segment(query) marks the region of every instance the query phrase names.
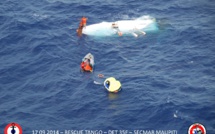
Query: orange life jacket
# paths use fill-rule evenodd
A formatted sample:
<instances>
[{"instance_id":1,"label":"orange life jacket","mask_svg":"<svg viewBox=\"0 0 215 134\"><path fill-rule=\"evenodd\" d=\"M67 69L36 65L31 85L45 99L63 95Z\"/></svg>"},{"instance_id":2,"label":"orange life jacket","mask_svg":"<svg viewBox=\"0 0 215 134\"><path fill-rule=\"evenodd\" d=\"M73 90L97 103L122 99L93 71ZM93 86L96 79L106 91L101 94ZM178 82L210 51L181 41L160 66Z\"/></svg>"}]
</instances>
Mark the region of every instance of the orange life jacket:
<instances>
[{"instance_id":1,"label":"orange life jacket","mask_svg":"<svg viewBox=\"0 0 215 134\"><path fill-rule=\"evenodd\" d=\"M83 17L81 20L82 25L83 24L86 24L87 22L87 18Z\"/></svg>"},{"instance_id":2,"label":"orange life jacket","mask_svg":"<svg viewBox=\"0 0 215 134\"><path fill-rule=\"evenodd\" d=\"M93 70L91 65L90 64L86 62L82 62L80 66L82 70L87 71L92 71Z\"/></svg>"},{"instance_id":3,"label":"orange life jacket","mask_svg":"<svg viewBox=\"0 0 215 134\"><path fill-rule=\"evenodd\" d=\"M86 64L84 69L87 71L92 71L92 66L91 68L90 64Z\"/></svg>"}]
</instances>

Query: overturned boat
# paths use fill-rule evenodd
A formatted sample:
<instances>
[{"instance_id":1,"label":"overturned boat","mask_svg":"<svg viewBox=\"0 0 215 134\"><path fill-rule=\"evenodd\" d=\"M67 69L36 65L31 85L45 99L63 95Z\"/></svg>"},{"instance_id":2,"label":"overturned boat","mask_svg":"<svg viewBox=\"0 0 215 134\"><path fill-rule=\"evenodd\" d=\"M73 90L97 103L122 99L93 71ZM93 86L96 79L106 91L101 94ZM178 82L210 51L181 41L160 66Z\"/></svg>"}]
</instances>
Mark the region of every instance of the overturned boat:
<instances>
[{"instance_id":1,"label":"overturned boat","mask_svg":"<svg viewBox=\"0 0 215 134\"><path fill-rule=\"evenodd\" d=\"M143 16L134 20L122 20L114 22L103 22L95 24L89 25L83 28L82 31L83 34L94 36L108 36L117 35L117 34L121 36L122 35L134 35L134 36L138 34L145 34L145 32L158 30L156 19L149 16ZM115 26L116 25L118 26Z\"/></svg>"}]
</instances>

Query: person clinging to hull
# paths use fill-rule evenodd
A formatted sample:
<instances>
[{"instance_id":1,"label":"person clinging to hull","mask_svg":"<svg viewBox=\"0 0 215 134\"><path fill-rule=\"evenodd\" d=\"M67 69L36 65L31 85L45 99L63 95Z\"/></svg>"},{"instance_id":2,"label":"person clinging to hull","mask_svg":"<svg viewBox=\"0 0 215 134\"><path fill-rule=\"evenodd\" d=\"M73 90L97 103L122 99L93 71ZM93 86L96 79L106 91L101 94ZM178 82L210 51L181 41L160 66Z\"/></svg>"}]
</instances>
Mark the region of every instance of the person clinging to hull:
<instances>
[{"instance_id":1,"label":"person clinging to hull","mask_svg":"<svg viewBox=\"0 0 215 134\"><path fill-rule=\"evenodd\" d=\"M78 29L76 31L78 35L78 36L82 36L82 34L83 26L79 25Z\"/></svg>"},{"instance_id":2,"label":"person clinging to hull","mask_svg":"<svg viewBox=\"0 0 215 134\"><path fill-rule=\"evenodd\" d=\"M84 15L81 19L78 29L76 31L78 35L78 36L82 36L82 31L85 26L86 28L87 19Z\"/></svg>"},{"instance_id":3,"label":"person clinging to hull","mask_svg":"<svg viewBox=\"0 0 215 134\"><path fill-rule=\"evenodd\" d=\"M87 22L88 17L87 19L84 15L81 19L80 25L84 27L85 29Z\"/></svg>"}]
</instances>

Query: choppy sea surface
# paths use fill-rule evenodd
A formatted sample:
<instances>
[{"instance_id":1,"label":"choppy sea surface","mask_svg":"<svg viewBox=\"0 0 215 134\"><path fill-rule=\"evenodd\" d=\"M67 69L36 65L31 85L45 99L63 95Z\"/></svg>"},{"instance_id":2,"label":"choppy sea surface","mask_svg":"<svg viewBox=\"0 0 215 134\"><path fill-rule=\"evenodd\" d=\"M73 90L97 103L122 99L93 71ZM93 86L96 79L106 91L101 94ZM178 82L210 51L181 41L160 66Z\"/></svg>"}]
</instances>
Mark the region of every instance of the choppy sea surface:
<instances>
[{"instance_id":1,"label":"choppy sea surface","mask_svg":"<svg viewBox=\"0 0 215 134\"><path fill-rule=\"evenodd\" d=\"M21 125L24 134L31 134L35 130L58 130L64 133L67 130L101 130L106 133L110 130L128 130L132 132L136 130L176 130L178 134L186 134L191 124L199 123L205 126L208 134L215 134L215 25L215 2L211 0L155 0L75 0L0 0L0 7L0 130L1 134L9 122L15 122ZM144 36L136 38L132 36L112 37L96 37L84 35L80 38L76 34L76 30L83 15L88 18L88 25L103 22L133 19L146 15L156 18L159 30L155 32L149 32ZM117 94L109 94L101 84L105 79L112 76L121 81L123 89ZM95 56L95 73L81 73L79 67L82 58L89 52ZM98 78L98 74L104 74L104 78Z\"/></svg>"}]
</instances>

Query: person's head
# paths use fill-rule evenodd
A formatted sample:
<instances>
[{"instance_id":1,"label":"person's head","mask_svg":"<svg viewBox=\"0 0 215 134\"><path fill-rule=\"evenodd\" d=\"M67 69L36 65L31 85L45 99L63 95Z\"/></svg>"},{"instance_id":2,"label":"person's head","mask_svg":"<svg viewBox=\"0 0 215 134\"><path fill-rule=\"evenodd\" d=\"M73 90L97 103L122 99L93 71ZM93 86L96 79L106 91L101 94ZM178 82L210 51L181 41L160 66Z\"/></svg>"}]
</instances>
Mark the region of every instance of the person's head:
<instances>
[{"instance_id":1,"label":"person's head","mask_svg":"<svg viewBox=\"0 0 215 134\"><path fill-rule=\"evenodd\" d=\"M87 60L90 64L90 59L88 59Z\"/></svg>"},{"instance_id":2,"label":"person's head","mask_svg":"<svg viewBox=\"0 0 215 134\"><path fill-rule=\"evenodd\" d=\"M106 83L108 86L110 83L110 81L107 80Z\"/></svg>"}]
</instances>

